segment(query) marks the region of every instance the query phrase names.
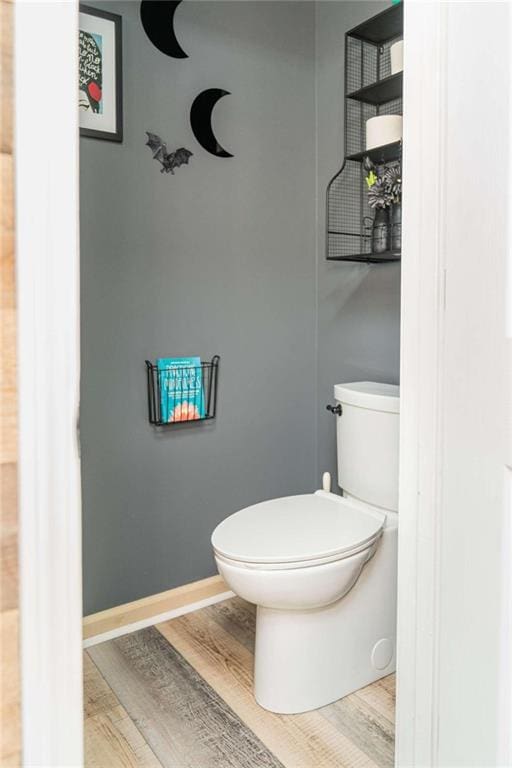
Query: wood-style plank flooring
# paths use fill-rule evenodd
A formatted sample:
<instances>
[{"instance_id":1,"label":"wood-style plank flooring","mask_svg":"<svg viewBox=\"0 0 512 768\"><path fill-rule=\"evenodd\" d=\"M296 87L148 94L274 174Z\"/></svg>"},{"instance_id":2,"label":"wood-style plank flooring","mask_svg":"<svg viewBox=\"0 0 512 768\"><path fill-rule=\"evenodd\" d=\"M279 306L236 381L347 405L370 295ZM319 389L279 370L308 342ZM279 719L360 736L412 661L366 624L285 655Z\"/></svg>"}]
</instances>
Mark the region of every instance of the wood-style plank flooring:
<instances>
[{"instance_id":1,"label":"wood-style plank flooring","mask_svg":"<svg viewBox=\"0 0 512 768\"><path fill-rule=\"evenodd\" d=\"M286 716L267 712L257 705L252 694L255 608L238 597L160 624L92 647L85 653L85 723L86 767L91 768L132 768L136 766L160 768L386 768L393 765L394 745L394 676L390 676L315 712Z\"/></svg>"}]
</instances>

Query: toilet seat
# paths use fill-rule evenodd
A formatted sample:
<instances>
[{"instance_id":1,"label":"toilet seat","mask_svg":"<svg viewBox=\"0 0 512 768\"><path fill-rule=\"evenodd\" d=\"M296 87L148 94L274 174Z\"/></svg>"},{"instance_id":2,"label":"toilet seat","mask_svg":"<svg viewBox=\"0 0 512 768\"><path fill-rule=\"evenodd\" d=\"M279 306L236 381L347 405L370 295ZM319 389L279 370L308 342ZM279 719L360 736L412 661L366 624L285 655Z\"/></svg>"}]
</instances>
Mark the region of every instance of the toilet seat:
<instances>
[{"instance_id":1,"label":"toilet seat","mask_svg":"<svg viewBox=\"0 0 512 768\"><path fill-rule=\"evenodd\" d=\"M227 518L217 526L212 536L212 543L217 559L241 567L256 569L290 569L310 567L347 558L373 546L381 535L386 519L385 513L370 508L366 509L332 493L318 491L312 494L284 497L260 503L243 509Z\"/></svg>"}]
</instances>

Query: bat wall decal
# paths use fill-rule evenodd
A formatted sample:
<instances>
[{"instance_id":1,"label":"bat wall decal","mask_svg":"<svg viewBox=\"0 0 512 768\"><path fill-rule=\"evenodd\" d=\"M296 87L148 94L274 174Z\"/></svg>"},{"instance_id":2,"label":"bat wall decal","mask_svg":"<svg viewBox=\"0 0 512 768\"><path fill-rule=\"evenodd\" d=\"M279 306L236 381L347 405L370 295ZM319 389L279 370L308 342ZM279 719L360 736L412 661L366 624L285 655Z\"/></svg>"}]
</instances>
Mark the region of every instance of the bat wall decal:
<instances>
[{"instance_id":1,"label":"bat wall decal","mask_svg":"<svg viewBox=\"0 0 512 768\"><path fill-rule=\"evenodd\" d=\"M168 153L166 145L159 136L153 133L146 131L148 139L145 145L151 149L154 159L161 163L162 167L160 173L170 173L174 175L174 169L184 164L189 164L189 158L194 155L192 152L183 147L179 148L173 152Z\"/></svg>"}]
</instances>

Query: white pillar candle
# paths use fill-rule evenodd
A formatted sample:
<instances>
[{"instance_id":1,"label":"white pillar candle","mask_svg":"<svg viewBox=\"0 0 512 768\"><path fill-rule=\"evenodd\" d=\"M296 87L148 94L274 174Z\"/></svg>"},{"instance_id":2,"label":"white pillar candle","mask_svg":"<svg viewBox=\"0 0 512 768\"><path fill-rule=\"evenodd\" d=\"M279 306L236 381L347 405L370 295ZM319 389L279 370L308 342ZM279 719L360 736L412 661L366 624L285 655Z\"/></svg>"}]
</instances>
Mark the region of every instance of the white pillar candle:
<instances>
[{"instance_id":1,"label":"white pillar candle","mask_svg":"<svg viewBox=\"0 0 512 768\"><path fill-rule=\"evenodd\" d=\"M402 138L402 115L380 115L371 118L366 121L366 149L370 149L398 141Z\"/></svg>"},{"instance_id":2,"label":"white pillar candle","mask_svg":"<svg viewBox=\"0 0 512 768\"><path fill-rule=\"evenodd\" d=\"M403 71L403 41L401 40L391 45L390 50L391 70L391 74L393 75Z\"/></svg>"}]
</instances>

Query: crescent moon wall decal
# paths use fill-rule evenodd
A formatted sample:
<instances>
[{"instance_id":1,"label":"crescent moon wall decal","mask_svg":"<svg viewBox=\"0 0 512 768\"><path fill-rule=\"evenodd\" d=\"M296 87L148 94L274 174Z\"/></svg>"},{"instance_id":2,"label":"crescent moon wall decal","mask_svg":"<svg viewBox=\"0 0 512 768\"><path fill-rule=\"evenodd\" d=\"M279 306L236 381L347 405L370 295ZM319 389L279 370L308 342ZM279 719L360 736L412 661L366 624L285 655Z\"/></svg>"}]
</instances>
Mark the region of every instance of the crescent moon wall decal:
<instances>
[{"instance_id":1,"label":"crescent moon wall decal","mask_svg":"<svg viewBox=\"0 0 512 768\"><path fill-rule=\"evenodd\" d=\"M155 47L163 53L171 57L180 59L188 58L188 54L181 47L176 37L174 29L174 15L182 0L143 0L140 4L140 16L142 25L148 37Z\"/></svg>"},{"instance_id":2,"label":"crescent moon wall decal","mask_svg":"<svg viewBox=\"0 0 512 768\"><path fill-rule=\"evenodd\" d=\"M218 100L230 92L221 89L213 88L201 92L195 99L192 105L190 115L190 119L192 130L196 139L203 148L214 156L226 158L233 157L233 155L224 149L217 140L213 131L212 124L212 112Z\"/></svg>"}]
</instances>

